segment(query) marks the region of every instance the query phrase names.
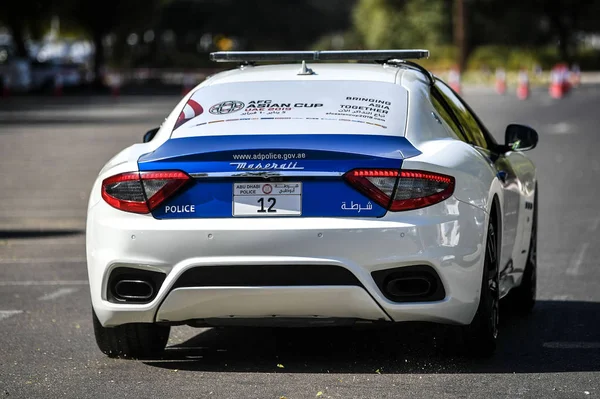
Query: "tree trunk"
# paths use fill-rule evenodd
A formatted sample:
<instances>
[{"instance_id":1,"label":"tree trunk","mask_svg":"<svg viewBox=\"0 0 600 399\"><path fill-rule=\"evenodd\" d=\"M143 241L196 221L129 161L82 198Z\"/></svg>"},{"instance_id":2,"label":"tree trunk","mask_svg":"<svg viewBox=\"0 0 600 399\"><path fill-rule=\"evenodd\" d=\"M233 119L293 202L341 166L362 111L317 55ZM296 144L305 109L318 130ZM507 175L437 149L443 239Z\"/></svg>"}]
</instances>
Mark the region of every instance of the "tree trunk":
<instances>
[{"instance_id":1,"label":"tree trunk","mask_svg":"<svg viewBox=\"0 0 600 399\"><path fill-rule=\"evenodd\" d=\"M560 22L557 26L557 32L559 40L559 54L562 62L570 62L570 37L568 29Z\"/></svg>"},{"instance_id":2,"label":"tree trunk","mask_svg":"<svg viewBox=\"0 0 600 399\"><path fill-rule=\"evenodd\" d=\"M564 31L560 31L562 32L559 32L559 53L561 60L561 61L569 63L570 61L569 40L568 36Z\"/></svg>"},{"instance_id":3,"label":"tree trunk","mask_svg":"<svg viewBox=\"0 0 600 399\"><path fill-rule=\"evenodd\" d=\"M465 72L466 64L468 53L467 28L467 10L464 1L466 0L456 0L454 6L454 43L458 50L457 61L459 72Z\"/></svg>"},{"instance_id":4,"label":"tree trunk","mask_svg":"<svg viewBox=\"0 0 600 399\"><path fill-rule=\"evenodd\" d=\"M562 15L554 13L550 15L550 19L553 29L556 33L559 41L558 46L559 54L561 62L571 62L570 53L570 31L562 19Z\"/></svg>"},{"instance_id":5,"label":"tree trunk","mask_svg":"<svg viewBox=\"0 0 600 399\"><path fill-rule=\"evenodd\" d=\"M94 87L101 88L105 87L104 74L105 61L103 40L103 35L101 31L95 30L92 34L92 38L95 50L94 57L94 81L93 83Z\"/></svg>"}]
</instances>

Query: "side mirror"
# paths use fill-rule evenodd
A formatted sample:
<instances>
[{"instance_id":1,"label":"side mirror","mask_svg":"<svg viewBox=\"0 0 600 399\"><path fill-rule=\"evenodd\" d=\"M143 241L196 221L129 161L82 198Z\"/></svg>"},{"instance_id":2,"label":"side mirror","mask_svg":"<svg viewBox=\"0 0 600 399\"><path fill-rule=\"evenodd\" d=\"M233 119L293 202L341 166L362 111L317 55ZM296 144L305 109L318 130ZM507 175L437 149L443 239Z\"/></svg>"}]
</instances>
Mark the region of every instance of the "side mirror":
<instances>
[{"instance_id":1,"label":"side mirror","mask_svg":"<svg viewBox=\"0 0 600 399\"><path fill-rule=\"evenodd\" d=\"M535 148L538 142L538 133L533 128L523 125L515 124L511 124L507 126L505 133L505 146L507 150L516 150L525 151Z\"/></svg>"},{"instance_id":2,"label":"side mirror","mask_svg":"<svg viewBox=\"0 0 600 399\"><path fill-rule=\"evenodd\" d=\"M143 143L146 143L151 141L159 130L161 128L157 127L146 132L143 137Z\"/></svg>"}]
</instances>

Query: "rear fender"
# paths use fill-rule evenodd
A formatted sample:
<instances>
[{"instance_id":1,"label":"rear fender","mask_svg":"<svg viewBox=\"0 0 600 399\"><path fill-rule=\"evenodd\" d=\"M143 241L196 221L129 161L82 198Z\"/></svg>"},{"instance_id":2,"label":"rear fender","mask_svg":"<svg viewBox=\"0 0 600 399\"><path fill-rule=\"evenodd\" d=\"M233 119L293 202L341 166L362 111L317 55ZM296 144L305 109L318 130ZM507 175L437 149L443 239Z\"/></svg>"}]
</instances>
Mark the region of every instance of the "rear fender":
<instances>
[{"instance_id":1,"label":"rear fender","mask_svg":"<svg viewBox=\"0 0 600 399\"><path fill-rule=\"evenodd\" d=\"M488 213L490 212L494 195L498 196L501 205L503 201L503 192L494 167L473 147L463 142L452 139L442 139L422 143L417 147L422 153L417 156L404 160L403 170L425 170L454 176L456 180L454 195L458 200L468 203L481 209Z\"/></svg>"}]
</instances>

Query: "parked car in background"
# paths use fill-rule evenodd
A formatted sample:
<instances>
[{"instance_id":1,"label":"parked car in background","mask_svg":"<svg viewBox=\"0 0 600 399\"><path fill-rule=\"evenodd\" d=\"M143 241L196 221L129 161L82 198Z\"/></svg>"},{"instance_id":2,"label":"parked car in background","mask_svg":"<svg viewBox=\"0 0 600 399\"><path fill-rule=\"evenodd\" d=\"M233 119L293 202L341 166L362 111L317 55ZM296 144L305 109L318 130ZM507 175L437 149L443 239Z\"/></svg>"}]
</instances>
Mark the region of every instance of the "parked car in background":
<instances>
[{"instance_id":1,"label":"parked car in background","mask_svg":"<svg viewBox=\"0 0 600 399\"><path fill-rule=\"evenodd\" d=\"M58 83L64 88L81 86L87 83L88 68L85 64L77 63L70 63L58 60L53 60L44 62L34 61L31 64L32 86L32 90L39 90L43 91L52 90Z\"/></svg>"},{"instance_id":2,"label":"parked car in background","mask_svg":"<svg viewBox=\"0 0 600 399\"><path fill-rule=\"evenodd\" d=\"M31 89L31 72L29 60L18 57L14 54L14 50L12 46L6 44L4 45L0 45L0 86L3 88L7 88L11 91L20 92L25 92Z\"/></svg>"},{"instance_id":3,"label":"parked car in background","mask_svg":"<svg viewBox=\"0 0 600 399\"><path fill-rule=\"evenodd\" d=\"M40 41L27 41L26 46L28 53L25 57L17 56L14 43L9 35L0 35L0 88L7 89L11 92L35 92L52 90L59 85L63 88L77 87L91 82L93 75L91 67L94 53L92 44L85 40L76 40L48 39Z\"/></svg>"}]
</instances>

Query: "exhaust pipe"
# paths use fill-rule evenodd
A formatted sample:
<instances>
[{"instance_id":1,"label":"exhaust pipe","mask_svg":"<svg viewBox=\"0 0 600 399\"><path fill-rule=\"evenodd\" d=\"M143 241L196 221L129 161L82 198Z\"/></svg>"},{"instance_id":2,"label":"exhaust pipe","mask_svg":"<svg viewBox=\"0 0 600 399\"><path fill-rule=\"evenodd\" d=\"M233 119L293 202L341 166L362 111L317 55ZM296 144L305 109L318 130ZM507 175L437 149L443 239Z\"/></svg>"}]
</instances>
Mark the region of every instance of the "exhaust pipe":
<instances>
[{"instance_id":1,"label":"exhaust pipe","mask_svg":"<svg viewBox=\"0 0 600 399\"><path fill-rule=\"evenodd\" d=\"M146 301L153 297L154 293L154 286L149 282L141 280L119 280L114 287L115 298L126 301L128 300L133 301Z\"/></svg>"},{"instance_id":2,"label":"exhaust pipe","mask_svg":"<svg viewBox=\"0 0 600 399\"><path fill-rule=\"evenodd\" d=\"M422 277L405 277L403 278L394 278L389 280L385 285L385 289L390 296L401 298L424 296L430 295L432 291L432 283L428 278Z\"/></svg>"},{"instance_id":3,"label":"exhaust pipe","mask_svg":"<svg viewBox=\"0 0 600 399\"><path fill-rule=\"evenodd\" d=\"M446 293L443 283L435 269L431 266L427 265L409 265L380 270L372 272L371 274L375 283L385 298L396 303L441 301L446 297Z\"/></svg>"}]
</instances>

